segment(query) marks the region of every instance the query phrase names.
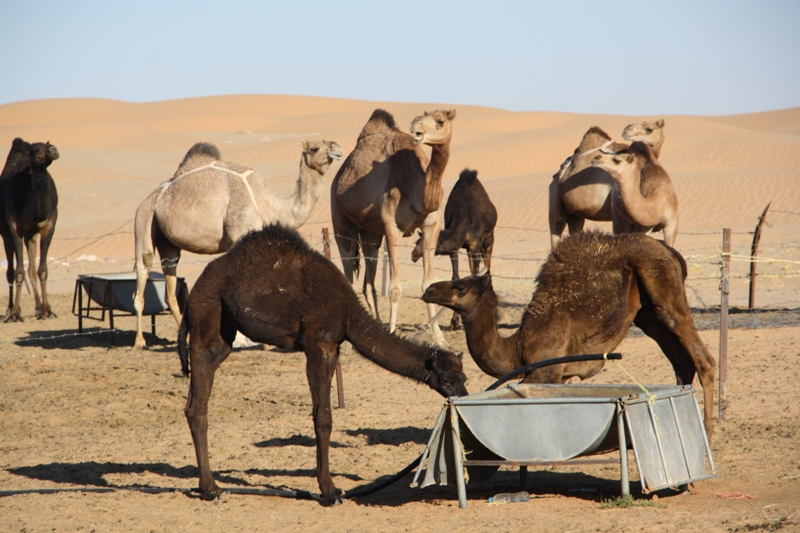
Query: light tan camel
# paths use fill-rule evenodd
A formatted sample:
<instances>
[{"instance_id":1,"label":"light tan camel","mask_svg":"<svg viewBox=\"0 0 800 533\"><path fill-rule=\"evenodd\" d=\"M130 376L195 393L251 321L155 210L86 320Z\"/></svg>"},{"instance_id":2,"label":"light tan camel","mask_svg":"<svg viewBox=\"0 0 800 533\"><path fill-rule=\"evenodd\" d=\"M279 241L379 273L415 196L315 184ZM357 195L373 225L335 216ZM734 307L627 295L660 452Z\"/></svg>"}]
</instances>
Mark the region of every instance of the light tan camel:
<instances>
[{"instance_id":1,"label":"light tan camel","mask_svg":"<svg viewBox=\"0 0 800 533\"><path fill-rule=\"evenodd\" d=\"M634 141L629 148L615 153L600 152L592 160L592 166L605 170L615 182L616 186L612 193L612 210L631 225L634 233L645 233L649 231L663 231L665 244L674 246L678 229L678 200L669 176L645 143Z\"/></svg>"},{"instance_id":2,"label":"light tan camel","mask_svg":"<svg viewBox=\"0 0 800 533\"><path fill-rule=\"evenodd\" d=\"M609 235L591 231L572 234L558 243L538 273L536 289L518 330L509 336L501 336L497 329L497 299L489 274L431 284L421 298L425 301L445 306L461 313L469 352L481 370L494 377L502 377L519 368L538 361L570 355L611 352L626 338L632 322L656 342L672 365L678 384L690 385L697 374L703 390L705 428L711 437L715 362L696 330L685 293L686 264L680 254L662 242L640 234ZM532 383L562 383L574 376L587 380L603 368L603 360L555 365L529 372L522 381Z\"/></svg>"},{"instance_id":3,"label":"light tan camel","mask_svg":"<svg viewBox=\"0 0 800 533\"><path fill-rule=\"evenodd\" d=\"M586 219L598 221L612 221L613 232L617 234L634 232L634 228L623 218L614 214L611 201L611 192L614 187L614 182L604 170L591 166L592 157L600 150L614 152L627 148L630 144L614 142L606 132L595 126L587 131L572 156L566 159L559 170L553 177L549 191L549 222L552 248L557 244L566 226L571 234L582 230ZM655 122L646 122L630 124L623 130L622 137L627 141L642 141L650 146L656 158L659 157L664 140L664 128L666 122L662 119Z\"/></svg>"},{"instance_id":4,"label":"light tan camel","mask_svg":"<svg viewBox=\"0 0 800 533\"><path fill-rule=\"evenodd\" d=\"M199 254L215 254L225 252L243 235L271 223L279 222L290 227L299 227L305 222L322 193L324 175L333 161L341 158L344 154L336 142L304 141L295 191L290 196L280 196L272 190L266 179L253 169L238 164L221 161L218 149L213 144L197 143L189 150L172 178L163 183L139 205L135 219L135 242L137 285L134 297L134 306L137 312L137 328L135 348L146 349L142 326L142 311L144 307L144 289L154 261L154 247L158 250L165 279L167 304L178 324L182 321L176 295L177 267L182 249Z\"/></svg>"},{"instance_id":5,"label":"light tan camel","mask_svg":"<svg viewBox=\"0 0 800 533\"><path fill-rule=\"evenodd\" d=\"M346 277L352 283L359 270L359 244L365 259L363 293L371 312L379 319L376 290L374 283L380 246L385 235L391 267L389 331L395 332L398 306L402 291L400 280L400 238L412 236L416 229L421 229L423 244L423 291L433 280L433 259L440 228L440 210L443 194L441 182L448 159L455 110L439 110L416 117L411 124L411 134L400 131L390 113L377 108L363 128L354 149L344 162L332 182L331 195L332 222ZM437 322L433 320L431 327L435 343L444 347L446 343ZM431 146L430 161L423 149L422 144ZM427 305L430 318L435 315L435 306Z\"/></svg>"}]
</instances>

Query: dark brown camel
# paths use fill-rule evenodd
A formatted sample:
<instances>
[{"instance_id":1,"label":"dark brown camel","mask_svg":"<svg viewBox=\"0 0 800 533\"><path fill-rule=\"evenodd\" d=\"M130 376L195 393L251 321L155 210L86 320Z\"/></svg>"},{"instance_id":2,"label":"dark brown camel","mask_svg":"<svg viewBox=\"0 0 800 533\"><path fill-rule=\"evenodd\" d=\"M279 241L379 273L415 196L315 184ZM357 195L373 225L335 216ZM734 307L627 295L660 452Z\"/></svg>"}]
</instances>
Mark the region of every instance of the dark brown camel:
<instances>
[{"instance_id":1,"label":"dark brown camel","mask_svg":"<svg viewBox=\"0 0 800 533\"><path fill-rule=\"evenodd\" d=\"M460 356L403 339L390 333L363 308L347 279L328 259L311 249L295 230L274 224L246 235L224 255L211 262L200 275L191 292L178 336L179 352L184 373L191 367L191 380L185 413L191 430L198 463L200 492L204 499L213 499L222 492L213 479L209 463L207 433L208 402L216 370L228 356L237 331L256 342L304 352L307 358L306 373L312 396L312 410L317 446L317 474L323 506L339 502L339 494L331 478L328 459L332 421L330 401L331 380L339 357L340 344L347 339L361 355L390 371L426 384L446 397L467 394ZM187 332L191 338L187 347Z\"/></svg>"},{"instance_id":2,"label":"dark brown camel","mask_svg":"<svg viewBox=\"0 0 800 533\"><path fill-rule=\"evenodd\" d=\"M698 373L704 396L704 422L709 438L712 432L715 360L704 345L695 328L684 288L686 272L685 262L678 253L661 242L641 234L613 236L595 232L581 232L564 238L551 253L536 278L537 287L518 330L508 338L501 337L497 331L497 298L489 275L431 284L421 298L425 301L449 307L462 314L469 350L479 367L490 376L501 377L528 364L551 358L588 353L607 353L613 351L625 338L632 322L656 341L673 366L678 384L690 384ZM604 365L603 360L549 366L527 374L523 381L533 383L562 383L574 376L586 379L598 373Z\"/></svg>"},{"instance_id":3,"label":"dark brown camel","mask_svg":"<svg viewBox=\"0 0 800 533\"><path fill-rule=\"evenodd\" d=\"M470 272L473 276L477 273L482 259L483 259L487 272L491 272L491 260L494 241L494 230L497 220L497 211L477 176L477 171L465 169L461 173L448 198L444 213L445 225L438 237L435 255L450 255L453 273L452 280L460 279L459 270L458 250L462 248L467 250ZM422 255L423 247L421 234L412 252L412 261L416 262ZM451 321L451 331L460 329L460 315L454 311Z\"/></svg>"},{"instance_id":4,"label":"dark brown camel","mask_svg":"<svg viewBox=\"0 0 800 533\"><path fill-rule=\"evenodd\" d=\"M35 302L35 316L39 319L55 317L47 298L46 284L48 275L47 255L54 232L58 214L58 198L55 182L46 168L59 156L57 148L49 143L28 143L17 137L13 142L5 165L0 176L0 234L3 240L8 264L6 277L9 287L9 304L4 318L5 322L22 320L20 304L21 287L24 282L24 247L27 247L29 263L28 275L33 287ZM38 270L36 266L38 243L40 256ZM17 290L14 296L15 285Z\"/></svg>"}]
</instances>

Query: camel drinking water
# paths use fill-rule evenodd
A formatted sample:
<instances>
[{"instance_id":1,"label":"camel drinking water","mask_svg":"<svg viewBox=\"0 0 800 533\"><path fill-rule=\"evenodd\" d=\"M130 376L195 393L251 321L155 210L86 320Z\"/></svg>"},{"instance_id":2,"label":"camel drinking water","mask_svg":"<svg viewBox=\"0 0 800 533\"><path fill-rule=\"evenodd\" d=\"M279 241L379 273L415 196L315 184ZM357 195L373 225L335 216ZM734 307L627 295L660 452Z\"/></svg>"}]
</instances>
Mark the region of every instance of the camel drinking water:
<instances>
[{"instance_id":1,"label":"camel drinking water","mask_svg":"<svg viewBox=\"0 0 800 533\"><path fill-rule=\"evenodd\" d=\"M390 371L424 383L445 397L467 395L460 357L450 352L418 344L389 333L360 303L350 283L334 265L321 254L311 249L295 230L276 224L246 235L224 255L209 263L197 280L190 294L178 337L179 352L184 373L191 369L191 380L185 413L190 427L198 462L200 491L203 499L213 499L221 493L210 470L208 447L208 403L216 371L230 353L237 330L256 342L304 352L306 356L306 374L312 397L312 413L317 445L317 476L323 505L331 505L341 500L330 476L329 451L332 422L330 399L332 377L340 355L340 344L346 340L363 356Z\"/></svg>"},{"instance_id":2,"label":"camel drinking water","mask_svg":"<svg viewBox=\"0 0 800 533\"><path fill-rule=\"evenodd\" d=\"M167 304L176 321L180 324L181 314L176 296L177 266L182 249L199 254L216 254L225 252L244 234L270 223L279 222L292 227L300 227L308 218L323 191L323 177L333 161L341 158L343 153L337 143L329 141L304 141L295 191L290 196L280 196L272 190L265 178L253 169L235 163L223 162L216 146L206 143L197 143L188 151L172 179L163 183L139 205L135 219L135 248L137 280L134 302L137 318L136 348L145 349L146 344L143 334L142 313L144 306L144 291L154 259L154 247L158 250L165 279Z\"/></svg>"},{"instance_id":3,"label":"camel drinking water","mask_svg":"<svg viewBox=\"0 0 800 533\"><path fill-rule=\"evenodd\" d=\"M686 264L677 251L648 236L637 234L613 236L595 232L582 232L571 235L559 242L539 271L536 289L518 330L508 337L499 336L497 329L497 297L493 289L490 274L431 284L422 296L424 301L446 306L461 314L470 353L481 370L494 377L502 377L523 366L543 360L571 355L612 352L625 338L632 322L656 342L673 366L678 384L690 385L697 373L703 390L705 428L711 437L715 361L696 331L685 292ZM530 383L562 383L574 376L586 380L601 371L603 360L550 366L531 372L522 381Z\"/></svg>"}]
</instances>

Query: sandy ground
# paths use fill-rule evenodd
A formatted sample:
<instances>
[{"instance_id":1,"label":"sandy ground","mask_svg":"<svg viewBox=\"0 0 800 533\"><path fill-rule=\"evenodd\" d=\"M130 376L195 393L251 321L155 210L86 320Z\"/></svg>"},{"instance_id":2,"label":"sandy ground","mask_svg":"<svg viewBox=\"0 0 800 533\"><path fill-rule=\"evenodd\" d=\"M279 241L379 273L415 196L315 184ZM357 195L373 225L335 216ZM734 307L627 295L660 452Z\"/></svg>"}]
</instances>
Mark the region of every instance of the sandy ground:
<instances>
[{"instance_id":1,"label":"sandy ground","mask_svg":"<svg viewBox=\"0 0 800 533\"><path fill-rule=\"evenodd\" d=\"M518 472L506 466L485 483L468 487L468 509L459 509L455 487L410 488L410 475L383 491L327 509L312 501L233 493L209 504L188 491L197 485L193 447L183 412L188 383L180 374L174 340L177 331L169 316L157 318L158 337L146 336L153 349L143 353L131 349L133 318L118 319L115 349L99 322L90 336L74 336L76 319L71 314L71 296L56 296L57 320L5 324L0 359L3 393L0 402L0 510L2 531L358 531L687 531L710 532L800 530L800 436L800 396L795 385L793 367L800 355L800 326L730 330L729 408L724 422L715 415L716 434L712 444L717 477L696 483L697 493L662 493L657 500L641 495L633 455L629 453L633 491L642 507L606 508L602 502L619 497L619 466L564 466L530 470L528 484L531 502L496 507L485 502L494 493L518 490ZM303 354L253 348L237 350L219 370L210 407L211 462L218 481L226 488L260 488L301 490L317 494L313 430ZM331 453L334 482L345 491L401 470L422 452L443 401L434 391L379 368L357 355L345 354L343 360L345 409L335 409ZM630 335L620 347L623 367L643 383L672 383L671 367L650 338ZM421 300L409 298L401 317L403 334L413 334L426 315ZM494 381L467 358L465 364L470 392L483 390ZM591 383L630 383L629 377L610 363ZM718 348L719 331L707 329L700 334L713 353ZM463 332L446 333L449 343L466 352Z\"/></svg>"},{"instance_id":2,"label":"sandy ground","mask_svg":"<svg viewBox=\"0 0 800 533\"><path fill-rule=\"evenodd\" d=\"M717 418L712 448L718 476L696 484L696 492L637 499L638 505L626 508L603 505L619 495L619 470L612 466L553 467L529 472L530 502L496 507L485 504L489 495L518 488L517 471L505 468L485 484L468 487L469 508L459 510L455 487L410 488L409 477L376 494L326 509L315 502L233 493L208 504L189 491L197 485L194 453L183 411L188 382L180 376L175 344L176 328L170 317L159 317L157 335L147 334L150 351L133 351L134 320L118 317L114 346L105 323L87 322L88 335L76 336L77 319L71 312L76 275L133 269L132 217L140 201L171 175L190 146L200 140L216 142L226 160L247 164L269 178L279 195L293 191L302 138L335 139L347 154L373 108L387 108L402 126L426 109L453 107L442 104L398 104L281 96L232 96L139 104L87 99L30 101L0 106L0 139L6 147L16 135L30 141L51 140L62 154L50 169L59 189L59 220L49 258L51 296L58 319L35 321L31 295L23 294L24 322L0 325L0 531L490 531L800 531L800 398L793 376L800 352L800 239L800 108L730 117L669 116L662 159L679 196L681 224L676 246L688 263L687 293L709 350L717 356L721 337L713 318L719 301L721 228L733 228L730 305L741 308L748 304L748 255L758 215L772 201L759 251L756 305L770 314L733 316L729 340L729 406L725 421ZM446 195L464 167L476 168L499 213L493 269L496 287L505 301L522 305L529 300L536 271L548 253L547 188L552 175L591 125L599 125L616 138L626 124L653 117L524 113L460 105L444 185ZM227 488L281 488L317 492L311 407L302 354L255 348L237 350L218 372L210 410L211 462L219 483ZM435 392L377 367L355 354L343 355L345 409L335 409L331 457L335 484L344 491L401 470L422 452L443 401ZM655 343L633 331L620 347L624 368L643 383L673 383L671 368ZM427 315L419 298L421 266L403 260L400 333L414 335ZM329 196L324 196L300 231L315 248L322 251L321 229L330 226ZM191 286L210 257L185 254L178 270ZM494 381L465 356L470 392L481 391ZM591 383L629 383L630 377L610 363ZM462 332L446 332L448 342L467 353ZM437 258L437 276L450 277L447 258Z\"/></svg>"}]
</instances>

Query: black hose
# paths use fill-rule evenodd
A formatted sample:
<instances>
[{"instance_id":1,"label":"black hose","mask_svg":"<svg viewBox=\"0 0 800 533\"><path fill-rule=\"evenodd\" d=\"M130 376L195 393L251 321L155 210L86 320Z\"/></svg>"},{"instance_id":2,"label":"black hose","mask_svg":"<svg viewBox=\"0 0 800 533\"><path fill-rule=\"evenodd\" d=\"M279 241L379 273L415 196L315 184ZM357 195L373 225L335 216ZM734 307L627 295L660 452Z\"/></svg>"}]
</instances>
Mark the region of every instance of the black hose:
<instances>
[{"instance_id":1,"label":"black hose","mask_svg":"<svg viewBox=\"0 0 800 533\"><path fill-rule=\"evenodd\" d=\"M564 357L545 360L530 364L513 371L491 385L485 391L494 390L502 384L517 376L542 367L566 363L595 360L618 360L622 358L621 353L608 353L606 354L588 354L568 356ZM341 496L346 499L369 495L389 486L402 478L412 471L421 459L423 454L421 454L401 471L382 481L349 490Z\"/></svg>"},{"instance_id":2,"label":"black hose","mask_svg":"<svg viewBox=\"0 0 800 533\"><path fill-rule=\"evenodd\" d=\"M567 356L545 360L530 364L513 371L489 386L485 391L493 390L507 381L519 375L542 367L566 363L595 360L602 360L606 359L613 360L618 360L622 358L621 353L611 353L599 354L588 354Z\"/></svg>"}]
</instances>

